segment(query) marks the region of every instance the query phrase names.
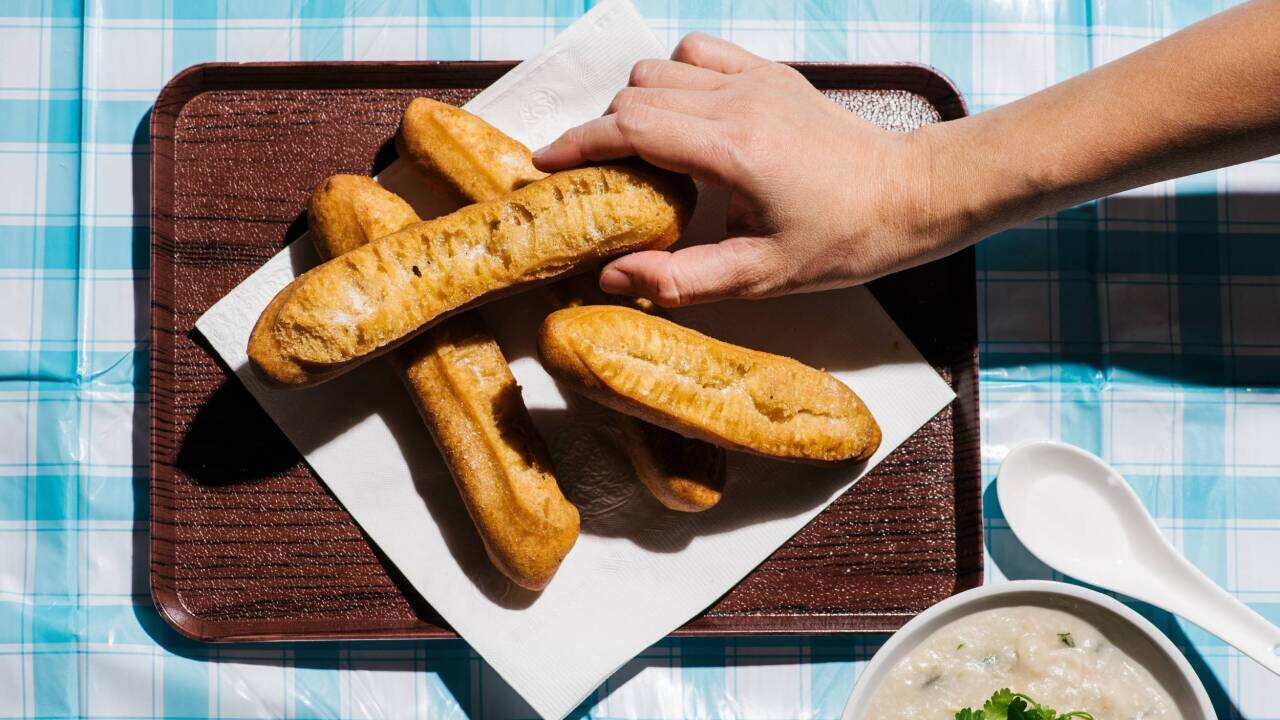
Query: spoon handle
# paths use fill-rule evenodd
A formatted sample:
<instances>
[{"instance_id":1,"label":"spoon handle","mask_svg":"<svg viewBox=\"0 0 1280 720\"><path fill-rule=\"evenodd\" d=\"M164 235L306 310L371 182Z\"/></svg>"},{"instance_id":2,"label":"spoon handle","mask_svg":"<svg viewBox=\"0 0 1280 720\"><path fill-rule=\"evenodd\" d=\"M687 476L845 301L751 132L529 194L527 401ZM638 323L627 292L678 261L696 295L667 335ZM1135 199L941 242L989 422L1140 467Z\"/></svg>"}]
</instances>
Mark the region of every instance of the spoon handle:
<instances>
[{"instance_id":1,"label":"spoon handle","mask_svg":"<svg viewBox=\"0 0 1280 720\"><path fill-rule=\"evenodd\" d=\"M1181 616L1220 638L1274 673L1280 675L1280 629L1223 589L1197 568L1179 554L1175 554L1178 566L1175 572L1157 575L1162 579L1151 602Z\"/></svg>"}]
</instances>

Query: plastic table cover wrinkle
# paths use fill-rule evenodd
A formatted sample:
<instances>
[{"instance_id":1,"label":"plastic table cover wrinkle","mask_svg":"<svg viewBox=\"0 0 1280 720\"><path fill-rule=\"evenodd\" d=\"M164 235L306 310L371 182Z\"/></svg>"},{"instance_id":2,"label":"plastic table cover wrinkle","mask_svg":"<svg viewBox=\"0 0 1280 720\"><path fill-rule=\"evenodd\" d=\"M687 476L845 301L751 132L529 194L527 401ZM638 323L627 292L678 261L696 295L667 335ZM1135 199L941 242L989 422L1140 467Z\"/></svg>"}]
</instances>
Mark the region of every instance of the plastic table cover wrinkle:
<instances>
[{"instance_id":1,"label":"plastic table cover wrinkle","mask_svg":"<svg viewBox=\"0 0 1280 720\"><path fill-rule=\"evenodd\" d=\"M546 0L281 2L10 0L0 8L0 168L8 179L0 202L0 717L523 717L530 713L462 642L208 646L182 640L154 614L146 588L148 181L147 111L159 88L180 69L200 61L288 59L508 59L528 56L585 9L583 3ZM984 467L988 483L1006 449L1023 438L1058 437L1101 454L1127 475L1171 539L1197 565L1268 618L1280 622L1280 391L1280 201L1280 160L1273 159L1169 182L1061 213L990 239L979 248ZM692 29L720 34L771 58L848 61L915 60L935 65L957 82L975 111L1001 104L1119 56L1221 8L1210 0L814 2L641 2L640 10L670 44ZM883 636L668 639L623 668L578 710L590 718L837 718L859 672ZM1138 607L1187 653L1225 717L1280 718L1280 681L1204 632L1148 607ZM988 580L1053 576L1014 542L987 487Z\"/></svg>"}]
</instances>

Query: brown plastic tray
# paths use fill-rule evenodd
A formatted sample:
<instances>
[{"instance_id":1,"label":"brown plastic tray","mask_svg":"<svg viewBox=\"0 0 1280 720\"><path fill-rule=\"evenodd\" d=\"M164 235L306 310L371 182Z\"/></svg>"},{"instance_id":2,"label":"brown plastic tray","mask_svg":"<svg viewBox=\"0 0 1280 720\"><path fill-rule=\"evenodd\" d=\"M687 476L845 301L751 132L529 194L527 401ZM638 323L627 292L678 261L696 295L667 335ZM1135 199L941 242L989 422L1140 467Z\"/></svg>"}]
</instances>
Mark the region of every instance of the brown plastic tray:
<instances>
[{"instance_id":1,"label":"brown plastic tray","mask_svg":"<svg viewBox=\"0 0 1280 720\"><path fill-rule=\"evenodd\" d=\"M192 327L199 315L306 228L302 213L310 189L334 172L372 173L393 159L391 140L405 104L419 94L461 104L510 69L512 62L208 64L190 68L173 79L157 98L152 117L151 590L159 613L182 634L203 640L273 640L359 638L443 638L455 635L377 550L243 387L227 372ZM981 584L982 566L974 254L969 251L872 284L878 298L959 398L711 607L676 632L683 635L888 631L947 596ZM966 108L951 83L930 69L913 65L869 66L797 64L807 77L837 101L881 123L902 129L963 116Z\"/></svg>"}]
</instances>

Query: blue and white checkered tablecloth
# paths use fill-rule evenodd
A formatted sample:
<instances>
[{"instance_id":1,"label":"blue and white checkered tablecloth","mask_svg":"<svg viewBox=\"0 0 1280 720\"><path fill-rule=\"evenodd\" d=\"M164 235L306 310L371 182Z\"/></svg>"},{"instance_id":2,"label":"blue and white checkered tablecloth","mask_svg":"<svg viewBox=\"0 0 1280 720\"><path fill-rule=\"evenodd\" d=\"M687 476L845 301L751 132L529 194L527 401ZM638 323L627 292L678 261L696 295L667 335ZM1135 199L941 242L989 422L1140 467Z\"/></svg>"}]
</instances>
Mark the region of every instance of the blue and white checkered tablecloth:
<instances>
[{"instance_id":1,"label":"blue and white checkered tablecloth","mask_svg":"<svg viewBox=\"0 0 1280 720\"><path fill-rule=\"evenodd\" d=\"M161 85L185 66L209 60L518 58L529 56L586 7L566 0L296 0L287 3L240 0L0 0L0 317L0 717L518 717L530 714L463 642L205 646L181 639L157 618L146 590L147 469L148 109ZM990 239L979 250L984 467L988 482L1007 448L1020 439L1055 436L1100 453L1127 475L1169 536L1199 567L1272 621L1280 618L1280 159L1173 181L1074 209ZM978 112L1097 66L1222 8L1218 0L853 0L838 2L640 0L640 10L670 44L692 29L720 34L772 58L850 61L913 60L933 64L955 80ZM591 718L837 718L859 670L883 636L672 640L659 643L617 674L579 709ZM1184 650L1209 688L1222 717L1280 718L1280 680L1196 628L1149 608L1140 608ZM1014 542L987 487L988 577L1051 576Z\"/></svg>"}]
</instances>

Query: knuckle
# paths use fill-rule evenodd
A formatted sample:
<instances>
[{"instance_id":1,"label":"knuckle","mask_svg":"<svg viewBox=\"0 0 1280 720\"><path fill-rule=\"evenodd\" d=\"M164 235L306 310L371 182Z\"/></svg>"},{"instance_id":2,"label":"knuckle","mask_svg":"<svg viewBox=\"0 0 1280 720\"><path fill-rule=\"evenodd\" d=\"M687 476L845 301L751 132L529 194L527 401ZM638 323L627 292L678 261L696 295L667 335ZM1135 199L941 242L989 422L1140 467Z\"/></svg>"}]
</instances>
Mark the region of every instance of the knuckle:
<instances>
[{"instance_id":1,"label":"knuckle","mask_svg":"<svg viewBox=\"0 0 1280 720\"><path fill-rule=\"evenodd\" d=\"M628 84L633 87L642 86L652 81L655 77L661 62L654 59L642 59L634 64L631 70L629 77Z\"/></svg>"},{"instance_id":2,"label":"knuckle","mask_svg":"<svg viewBox=\"0 0 1280 720\"><path fill-rule=\"evenodd\" d=\"M740 156L727 128L718 127L709 132L693 134L688 137L693 153L702 159L699 178L719 185L730 187L743 176L738 170L743 167L740 163Z\"/></svg>"},{"instance_id":3,"label":"knuckle","mask_svg":"<svg viewBox=\"0 0 1280 720\"><path fill-rule=\"evenodd\" d=\"M789 65L777 62L771 62L761 67L762 71L769 76L781 80L791 80L802 77L799 71Z\"/></svg>"},{"instance_id":4,"label":"knuckle","mask_svg":"<svg viewBox=\"0 0 1280 720\"><path fill-rule=\"evenodd\" d=\"M621 113L624 109L633 108L638 104L639 98L636 88L632 87L627 87L619 91L615 96L612 105L614 111Z\"/></svg>"},{"instance_id":5,"label":"knuckle","mask_svg":"<svg viewBox=\"0 0 1280 720\"><path fill-rule=\"evenodd\" d=\"M556 142L556 144L561 144L572 147L580 146L584 137L584 130L579 126L575 126L565 131Z\"/></svg>"},{"instance_id":6,"label":"knuckle","mask_svg":"<svg viewBox=\"0 0 1280 720\"><path fill-rule=\"evenodd\" d=\"M740 265L739 277L737 279L741 294L748 297L764 297L774 293L783 285L783 279L786 274L785 258L779 257L778 253L764 248L759 248L754 252L745 254L745 262Z\"/></svg>"},{"instance_id":7,"label":"knuckle","mask_svg":"<svg viewBox=\"0 0 1280 720\"><path fill-rule=\"evenodd\" d=\"M703 54L709 41L709 37L703 33L697 32L693 32L684 36L677 45L673 53L673 58L677 60L689 62L695 60Z\"/></svg>"},{"instance_id":8,"label":"knuckle","mask_svg":"<svg viewBox=\"0 0 1280 720\"><path fill-rule=\"evenodd\" d=\"M676 307L684 304L685 296L681 284L669 266L657 276L654 286L654 301L662 307Z\"/></svg>"},{"instance_id":9,"label":"knuckle","mask_svg":"<svg viewBox=\"0 0 1280 720\"><path fill-rule=\"evenodd\" d=\"M644 131L647 126L647 113L643 105L633 102L627 102L615 112L618 131L626 138L631 139Z\"/></svg>"},{"instance_id":10,"label":"knuckle","mask_svg":"<svg viewBox=\"0 0 1280 720\"><path fill-rule=\"evenodd\" d=\"M746 297L757 298L767 297L776 293L781 284L774 272L766 273L762 270L751 274L743 281L741 295Z\"/></svg>"}]
</instances>

